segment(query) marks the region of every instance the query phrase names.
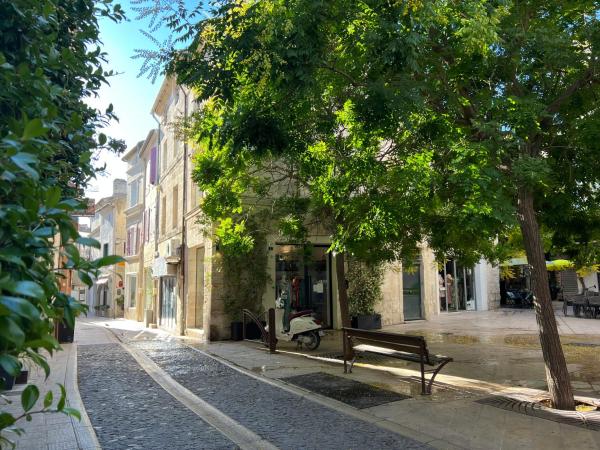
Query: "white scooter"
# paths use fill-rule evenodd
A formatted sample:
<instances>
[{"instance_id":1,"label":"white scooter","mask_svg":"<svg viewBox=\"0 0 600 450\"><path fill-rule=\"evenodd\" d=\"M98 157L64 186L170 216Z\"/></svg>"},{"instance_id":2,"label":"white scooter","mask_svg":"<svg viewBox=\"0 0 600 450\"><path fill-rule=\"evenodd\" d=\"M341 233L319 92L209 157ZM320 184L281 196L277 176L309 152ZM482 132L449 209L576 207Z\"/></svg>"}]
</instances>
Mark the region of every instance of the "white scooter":
<instances>
[{"instance_id":1,"label":"white scooter","mask_svg":"<svg viewBox=\"0 0 600 450\"><path fill-rule=\"evenodd\" d=\"M289 326L288 330L284 328L284 322L285 310L283 302L278 300L276 303L275 315L276 333L276 338L285 341L294 341L301 345L303 344L309 350L316 350L320 344L321 337L325 334L319 321L312 316L313 312L309 310L300 311L295 313L290 313L288 318ZM268 325L266 329L268 332Z\"/></svg>"}]
</instances>

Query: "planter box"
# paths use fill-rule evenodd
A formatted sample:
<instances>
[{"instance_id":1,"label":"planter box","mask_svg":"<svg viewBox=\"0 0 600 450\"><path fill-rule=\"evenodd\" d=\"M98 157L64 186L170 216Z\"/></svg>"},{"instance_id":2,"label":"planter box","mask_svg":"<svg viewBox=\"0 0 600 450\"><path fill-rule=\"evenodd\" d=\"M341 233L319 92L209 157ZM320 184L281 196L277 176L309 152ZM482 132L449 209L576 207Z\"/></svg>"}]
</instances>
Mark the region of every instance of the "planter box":
<instances>
[{"instance_id":1,"label":"planter box","mask_svg":"<svg viewBox=\"0 0 600 450\"><path fill-rule=\"evenodd\" d=\"M0 368L0 391L6 390L7 391L12 389L14 385L15 380L14 376L8 373L1 367Z\"/></svg>"},{"instance_id":2,"label":"planter box","mask_svg":"<svg viewBox=\"0 0 600 450\"><path fill-rule=\"evenodd\" d=\"M261 330L256 323L252 322L247 322L245 327L246 339L247 339L257 340L262 338ZM263 324L263 328L264 326L266 324Z\"/></svg>"},{"instance_id":3,"label":"planter box","mask_svg":"<svg viewBox=\"0 0 600 450\"><path fill-rule=\"evenodd\" d=\"M351 319L351 326L358 329L371 330L381 329L381 314L373 314L371 315L365 315L353 316Z\"/></svg>"},{"instance_id":4,"label":"planter box","mask_svg":"<svg viewBox=\"0 0 600 450\"><path fill-rule=\"evenodd\" d=\"M67 324L62 321L58 324L57 338L60 343L72 343L74 339L74 328L70 328Z\"/></svg>"},{"instance_id":5,"label":"planter box","mask_svg":"<svg viewBox=\"0 0 600 450\"><path fill-rule=\"evenodd\" d=\"M20 384L27 384L28 378L28 370L21 370L20 374L16 377L15 382L15 384L19 385Z\"/></svg>"},{"instance_id":6,"label":"planter box","mask_svg":"<svg viewBox=\"0 0 600 450\"><path fill-rule=\"evenodd\" d=\"M239 341L243 340L243 324L240 320L240 322L231 322L231 340L235 341Z\"/></svg>"}]
</instances>

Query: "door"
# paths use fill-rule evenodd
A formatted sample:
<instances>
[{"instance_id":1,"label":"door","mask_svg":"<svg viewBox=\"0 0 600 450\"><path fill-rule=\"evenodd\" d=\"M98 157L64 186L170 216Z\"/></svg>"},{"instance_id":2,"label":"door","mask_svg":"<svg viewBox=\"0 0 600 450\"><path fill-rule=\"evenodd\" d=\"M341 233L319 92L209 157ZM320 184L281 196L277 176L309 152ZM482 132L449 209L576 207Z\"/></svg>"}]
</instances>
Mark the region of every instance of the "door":
<instances>
[{"instance_id":1,"label":"door","mask_svg":"<svg viewBox=\"0 0 600 450\"><path fill-rule=\"evenodd\" d=\"M176 309L175 286L175 277L171 276L166 276L161 278L161 310L160 325L167 328L175 328Z\"/></svg>"},{"instance_id":2,"label":"door","mask_svg":"<svg viewBox=\"0 0 600 450\"><path fill-rule=\"evenodd\" d=\"M403 288L403 302L404 320L414 320L422 318L422 311L421 306L422 300L421 277L421 265L419 261L414 267L409 267L403 268L402 274Z\"/></svg>"}]
</instances>

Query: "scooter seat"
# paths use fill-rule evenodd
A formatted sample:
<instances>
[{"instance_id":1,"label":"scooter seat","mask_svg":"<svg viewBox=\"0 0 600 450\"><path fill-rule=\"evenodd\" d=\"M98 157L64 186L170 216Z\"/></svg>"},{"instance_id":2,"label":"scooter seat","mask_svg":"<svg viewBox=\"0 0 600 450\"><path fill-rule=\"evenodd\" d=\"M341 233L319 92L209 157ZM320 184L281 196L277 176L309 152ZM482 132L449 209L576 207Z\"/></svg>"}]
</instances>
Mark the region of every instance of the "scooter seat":
<instances>
[{"instance_id":1,"label":"scooter seat","mask_svg":"<svg viewBox=\"0 0 600 450\"><path fill-rule=\"evenodd\" d=\"M298 317L309 315L310 315L314 312L311 310L305 310L290 314L288 319L290 322L294 319Z\"/></svg>"}]
</instances>

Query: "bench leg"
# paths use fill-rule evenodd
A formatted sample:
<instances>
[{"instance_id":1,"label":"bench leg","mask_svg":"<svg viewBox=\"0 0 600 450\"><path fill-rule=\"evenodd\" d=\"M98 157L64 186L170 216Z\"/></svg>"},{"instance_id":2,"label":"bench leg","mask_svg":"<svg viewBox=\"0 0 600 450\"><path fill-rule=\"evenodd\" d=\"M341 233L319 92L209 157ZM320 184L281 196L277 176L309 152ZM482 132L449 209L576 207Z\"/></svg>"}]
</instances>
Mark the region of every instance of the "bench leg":
<instances>
[{"instance_id":1,"label":"bench leg","mask_svg":"<svg viewBox=\"0 0 600 450\"><path fill-rule=\"evenodd\" d=\"M432 371L432 375L429 381L428 380L427 393L431 395L431 388L435 378L437 375L445 365L449 362L451 362L448 360L443 362L442 362L437 368Z\"/></svg>"},{"instance_id":2,"label":"bench leg","mask_svg":"<svg viewBox=\"0 0 600 450\"><path fill-rule=\"evenodd\" d=\"M352 368L356 360L356 354L355 354L351 362L350 363L348 371L348 373L352 373Z\"/></svg>"},{"instance_id":3,"label":"bench leg","mask_svg":"<svg viewBox=\"0 0 600 450\"><path fill-rule=\"evenodd\" d=\"M421 373L421 379L422 395L426 395L430 393L427 392L425 381L425 375L424 362L422 358L421 359L420 363Z\"/></svg>"}]
</instances>

